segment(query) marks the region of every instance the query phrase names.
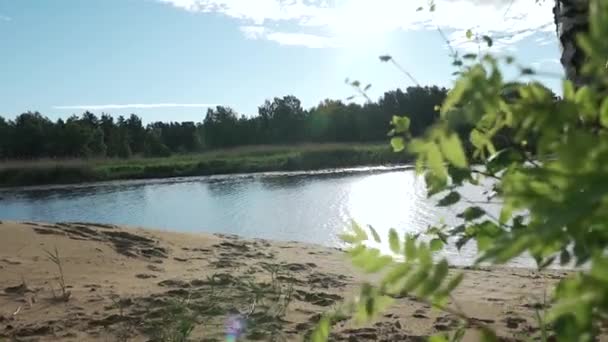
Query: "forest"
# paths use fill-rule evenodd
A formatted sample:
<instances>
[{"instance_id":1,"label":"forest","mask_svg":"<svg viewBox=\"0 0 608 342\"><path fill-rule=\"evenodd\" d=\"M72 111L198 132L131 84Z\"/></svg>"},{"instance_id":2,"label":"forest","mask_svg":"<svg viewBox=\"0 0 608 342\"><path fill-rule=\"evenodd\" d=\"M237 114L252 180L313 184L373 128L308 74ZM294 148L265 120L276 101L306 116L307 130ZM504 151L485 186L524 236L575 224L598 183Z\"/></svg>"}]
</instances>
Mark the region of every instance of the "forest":
<instances>
[{"instance_id":1,"label":"forest","mask_svg":"<svg viewBox=\"0 0 608 342\"><path fill-rule=\"evenodd\" d=\"M163 157L178 153L198 152L212 149L251 145L284 145L304 143L356 142L360 143L386 141L393 115L407 115L411 121L410 133L414 136L420 135L439 118L435 108L443 102L449 90L436 86L417 86L385 92L377 101L371 101L361 104L328 99L309 109L303 108L300 100L292 95L267 100L259 107L255 116L248 116L238 113L230 107L220 106L208 109L201 122L154 122L144 125L142 118L133 113L127 117L104 114L98 116L90 112L53 121L37 111L22 113L12 120L0 117L0 160L28 160L44 158L128 158L132 156Z\"/></svg>"}]
</instances>

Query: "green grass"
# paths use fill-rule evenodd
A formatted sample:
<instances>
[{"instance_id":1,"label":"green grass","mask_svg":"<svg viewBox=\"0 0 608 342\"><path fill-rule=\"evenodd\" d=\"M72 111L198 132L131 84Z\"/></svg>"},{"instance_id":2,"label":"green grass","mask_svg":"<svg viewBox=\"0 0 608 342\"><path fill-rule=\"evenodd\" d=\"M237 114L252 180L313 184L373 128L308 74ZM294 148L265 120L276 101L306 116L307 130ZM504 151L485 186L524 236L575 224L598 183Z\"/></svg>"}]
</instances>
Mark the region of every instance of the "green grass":
<instances>
[{"instance_id":1,"label":"green grass","mask_svg":"<svg viewBox=\"0 0 608 342\"><path fill-rule=\"evenodd\" d=\"M251 146L217 150L194 154L184 154L163 158L99 159L87 159L57 160L47 159L31 161L7 161L0 163L0 186L14 186L73 183L127 179L143 179L258 172L309 170L370 165L382 165L403 163L408 161L408 157L403 154L393 153L387 143L380 144L307 144L287 146Z\"/></svg>"}]
</instances>

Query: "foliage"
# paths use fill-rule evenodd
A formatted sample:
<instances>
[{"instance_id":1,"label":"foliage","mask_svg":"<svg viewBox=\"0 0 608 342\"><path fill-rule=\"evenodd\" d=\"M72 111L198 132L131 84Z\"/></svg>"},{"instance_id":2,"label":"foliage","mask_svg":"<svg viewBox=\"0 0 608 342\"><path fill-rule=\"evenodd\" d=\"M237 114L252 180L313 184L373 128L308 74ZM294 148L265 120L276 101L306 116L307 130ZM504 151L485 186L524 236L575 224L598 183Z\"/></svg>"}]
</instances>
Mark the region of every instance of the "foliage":
<instances>
[{"instance_id":1,"label":"foliage","mask_svg":"<svg viewBox=\"0 0 608 342\"><path fill-rule=\"evenodd\" d=\"M405 112L411 113L412 134L419 135L439 118L433 108L442 102L448 92L445 88L416 86L387 92L376 102L369 101L362 105L355 103L346 103L339 100L326 100L307 110L303 108L299 99L293 96L275 97L272 101L268 100L258 108L257 115L249 116L241 115L229 107L223 106L208 109L203 122L152 122L144 127L141 118L134 114L127 117L119 116L116 120L108 114L103 114L99 117L89 112L54 122L37 112L29 112L18 115L14 120L6 120L0 117L0 159L72 158L81 157L113 157L128 158L135 154L150 157L163 157L174 153L197 152L204 150L248 145L271 144L290 144L306 142L372 142L384 139L392 116L396 113Z\"/></svg>"},{"instance_id":2,"label":"foliage","mask_svg":"<svg viewBox=\"0 0 608 342\"><path fill-rule=\"evenodd\" d=\"M608 2L599 0L590 0L589 32L579 37L579 44L588 57L582 71L589 82L578 88L570 81L563 81L563 99L557 99L547 88L536 82L525 84L505 81L501 72L503 66L514 62L513 58L498 58L491 55L474 56L463 60L454 55L460 76L439 109L440 119L420 137L412 137L406 119L395 118L392 142L393 149L407 151L417 156L417 171L425 176L429 196L436 197L440 206L451 207L462 201L470 205L457 216L462 221L456 226L442 225L428 228L427 234L433 239L428 243L407 235L403 240L392 230L389 239L392 252L405 257L403 262L364 245L368 233L357 225L342 239L352 244L349 253L354 264L369 272L386 272L379 284L363 286L358 301L357 317L368 318L383 308L394 294L413 294L450 313L454 309L447 304L446 297L462 278L459 274L447 281L447 260L440 259L433 263L432 252L441 248L450 239L459 248L470 241L476 242L478 253L477 263L503 264L524 253L532 256L540 270L556 263L578 266L573 273L560 281L550 300L550 307L544 317L538 316L545 339L551 334L559 341L593 341L608 318L608 180L608 111L606 61L608 54ZM500 203L500 213L495 215L464 197L460 190L464 185L477 187L482 194L487 188L489 179L493 185L486 202ZM465 136L471 149L469 154L458 127L465 122L473 129ZM325 340L328 335L328 323L317 329L317 340ZM497 340L487 327L479 327L486 341ZM497 146L497 136L508 131L508 139ZM532 75L531 69L520 67L522 77ZM435 336L432 341L446 341L442 336ZM492 43L489 37L484 39L489 47Z\"/></svg>"}]
</instances>

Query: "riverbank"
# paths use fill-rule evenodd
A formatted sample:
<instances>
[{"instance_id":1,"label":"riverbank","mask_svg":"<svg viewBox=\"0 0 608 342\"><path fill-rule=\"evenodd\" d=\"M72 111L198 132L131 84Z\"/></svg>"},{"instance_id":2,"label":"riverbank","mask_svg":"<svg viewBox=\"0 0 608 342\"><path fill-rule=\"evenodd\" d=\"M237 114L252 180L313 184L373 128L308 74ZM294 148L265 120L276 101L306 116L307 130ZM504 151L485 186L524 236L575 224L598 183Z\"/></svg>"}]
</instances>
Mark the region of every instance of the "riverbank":
<instances>
[{"instance_id":1,"label":"riverbank","mask_svg":"<svg viewBox=\"0 0 608 342\"><path fill-rule=\"evenodd\" d=\"M353 269L340 250L295 242L278 242L219 235L178 233L82 223L58 224L3 222L0 226L0 337L46 341L145 341L154 336L168 336L192 326L192 340L225 341L224 324L229 317L242 317L245 340L300 340L314 325L321 314L354 295L364 280L359 272ZM495 328L500 336L510 339L531 335L538 329L534 318L537 307L542 307L544 294L566 273L562 271L547 271L540 273L525 269L497 268L490 270L467 270L464 282L454 295L464 313ZM401 298L376 322L360 327L345 319L334 326L331 341L424 341L426 336L452 329L457 323L455 317L439 312L412 298ZM57 250L62 272L45 251L54 254ZM466 340L477 340L469 330Z\"/></svg>"},{"instance_id":2,"label":"riverbank","mask_svg":"<svg viewBox=\"0 0 608 342\"><path fill-rule=\"evenodd\" d=\"M387 143L381 144L309 144L290 146L253 146L211 151L198 154L176 155L164 158L64 160L10 161L0 162L0 187L59 184L69 184L100 181L180 177L259 172L312 170L347 167L388 165L401 164L409 161L408 156L402 153L394 153Z\"/></svg>"}]
</instances>

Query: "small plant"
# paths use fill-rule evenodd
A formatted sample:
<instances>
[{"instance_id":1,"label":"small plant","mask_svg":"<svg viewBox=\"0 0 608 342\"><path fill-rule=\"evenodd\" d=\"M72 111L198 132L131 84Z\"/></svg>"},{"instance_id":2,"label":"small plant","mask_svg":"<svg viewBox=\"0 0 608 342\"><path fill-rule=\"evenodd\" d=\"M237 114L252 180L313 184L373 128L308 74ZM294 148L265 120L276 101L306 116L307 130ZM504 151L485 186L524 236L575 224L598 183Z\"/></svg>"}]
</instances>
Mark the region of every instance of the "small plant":
<instances>
[{"instance_id":1,"label":"small plant","mask_svg":"<svg viewBox=\"0 0 608 342\"><path fill-rule=\"evenodd\" d=\"M155 324L152 330L153 341L166 342L184 342L189 341L189 338L197 324L199 314L193 311L190 307L190 298L183 299L170 301L164 310L161 321Z\"/></svg>"},{"instance_id":2,"label":"small plant","mask_svg":"<svg viewBox=\"0 0 608 342\"><path fill-rule=\"evenodd\" d=\"M110 298L113 304L112 307L119 309L120 325L114 336L118 342L127 342L133 334L134 327L131 320L129 318L125 313L126 301L120 299L119 295L111 295Z\"/></svg>"},{"instance_id":3,"label":"small plant","mask_svg":"<svg viewBox=\"0 0 608 342\"><path fill-rule=\"evenodd\" d=\"M53 252L47 251L49 250L44 250L45 254L47 255L47 259L57 266L58 270L58 274L56 278L55 278L59 286L60 292L58 296L54 289L51 285L51 290L53 294L53 298L56 300L66 302L71 298L71 292L67 290L67 286L65 280L62 262L57 248L55 247Z\"/></svg>"}]
</instances>

